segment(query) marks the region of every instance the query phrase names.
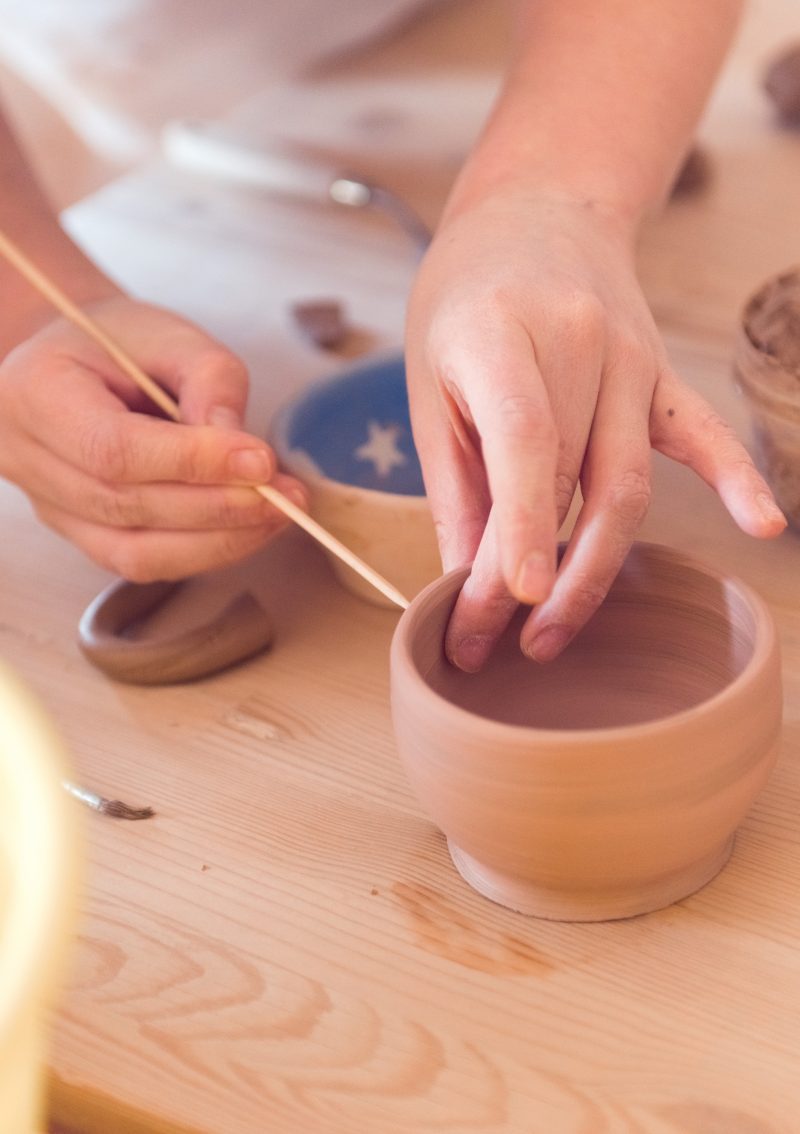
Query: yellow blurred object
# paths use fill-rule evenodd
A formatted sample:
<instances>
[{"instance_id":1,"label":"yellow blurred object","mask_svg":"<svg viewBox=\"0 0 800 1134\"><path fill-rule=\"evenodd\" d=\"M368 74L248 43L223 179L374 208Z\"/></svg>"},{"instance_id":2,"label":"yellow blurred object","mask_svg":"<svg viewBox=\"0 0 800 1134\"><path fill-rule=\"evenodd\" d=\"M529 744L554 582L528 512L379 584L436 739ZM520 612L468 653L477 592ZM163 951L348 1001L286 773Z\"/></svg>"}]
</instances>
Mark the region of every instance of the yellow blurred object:
<instances>
[{"instance_id":1,"label":"yellow blurred object","mask_svg":"<svg viewBox=\"0 0 800 1134\"><path fill-rule=\"evenodd\" d=\"M37 700L6 666L0 663L0 1131L4 1134L33 1134L44 1129L43 1075L45 1064L47 1012L57 994L65 955L69 944L77 893L78 835L77 806L61 786L70 766L63 743Z\"/></svg>"}]
</instances>

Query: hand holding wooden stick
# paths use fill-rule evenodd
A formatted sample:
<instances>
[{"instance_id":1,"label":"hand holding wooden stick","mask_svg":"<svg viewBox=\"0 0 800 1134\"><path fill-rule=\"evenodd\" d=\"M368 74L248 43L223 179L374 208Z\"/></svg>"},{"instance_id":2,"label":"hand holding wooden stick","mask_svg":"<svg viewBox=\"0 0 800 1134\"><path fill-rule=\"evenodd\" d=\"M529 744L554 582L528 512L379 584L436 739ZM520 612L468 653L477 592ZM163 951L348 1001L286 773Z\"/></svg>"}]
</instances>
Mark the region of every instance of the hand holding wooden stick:
<instances>
[{"instance_id":1,"label":"hand holding wooden stick","mask_svg":"<svg viewBox=\"0 0 800 1134\"><path fill-rule=\"evenodd\" d=\"M180 412L177 403L93 320L32 262L8 236L0 230L0 252L54 308L106 350L108 354L136 385L173 420L180 421ZM409 606L409 601L390 583L272 485L265 484L252 486L257 492L403 610Z\"/></svg>"}]
</instances>

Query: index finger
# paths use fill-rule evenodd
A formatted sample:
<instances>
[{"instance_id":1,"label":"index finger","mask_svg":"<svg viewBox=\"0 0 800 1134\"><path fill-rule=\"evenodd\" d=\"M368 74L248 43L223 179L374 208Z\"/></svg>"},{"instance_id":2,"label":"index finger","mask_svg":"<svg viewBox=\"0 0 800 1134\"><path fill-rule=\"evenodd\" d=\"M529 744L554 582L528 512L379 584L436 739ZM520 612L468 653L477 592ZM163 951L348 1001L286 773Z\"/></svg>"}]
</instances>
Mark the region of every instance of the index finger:
<instances>
[{"instance_id":1,"label":"index finger","mask_svg":"<svg viewBox=\"0 0 800 1134\"><path fill-rule=\"evenodd\" d=\"M64 399L44 398L37 405L38 417L31 430L38 440L68 463L107 483L128 484L155 482L178 482L190 484L257 484L270 480L276 469L275 457L266 443L242 431L222 430L209 426L181 424L131 411L92 376L73 372L62 379L69 382L70 397Z\"/></svg>"},{"instance_id":2,"label":"index finger","mask_svg":"<svg viewBox=\"0 0 800 1134\"><path fill-rule=\"evenodd\" d=\"M531 341L522 327L505 328L462 343L454 360L460 386L467 399L480 439L496 524L501 570L511 592L519 601L533 605L545 600L554 581L558 519L555 487L558 452L558 436L547 392L539 371Z\"/></svg>"}]
</instances>

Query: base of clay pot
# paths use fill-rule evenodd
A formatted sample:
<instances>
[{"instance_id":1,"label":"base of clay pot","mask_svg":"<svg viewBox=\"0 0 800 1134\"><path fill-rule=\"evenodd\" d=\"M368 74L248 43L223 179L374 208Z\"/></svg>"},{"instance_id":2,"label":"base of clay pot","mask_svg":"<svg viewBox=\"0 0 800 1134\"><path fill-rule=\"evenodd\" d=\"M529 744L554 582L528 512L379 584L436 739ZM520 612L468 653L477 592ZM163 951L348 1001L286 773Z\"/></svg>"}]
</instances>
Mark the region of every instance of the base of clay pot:
<instances>
[{"instance_id":1,"label":"base of clay pot","mask_svg":"<svg viewBox=\"0 0 800 1134\"><path fill-rule=\"evenodd\" d=\"M719 851L701 861L646 886L624 889L561 892L508 876L481 864L448 841L448 846L452 860L462 878L475 890L496 903L523 914L550 920L584 922L613 920L637 916L663 908L701 889L719 873L730 857L735 842L732 836Z\"/></svg>"}]
</instances>

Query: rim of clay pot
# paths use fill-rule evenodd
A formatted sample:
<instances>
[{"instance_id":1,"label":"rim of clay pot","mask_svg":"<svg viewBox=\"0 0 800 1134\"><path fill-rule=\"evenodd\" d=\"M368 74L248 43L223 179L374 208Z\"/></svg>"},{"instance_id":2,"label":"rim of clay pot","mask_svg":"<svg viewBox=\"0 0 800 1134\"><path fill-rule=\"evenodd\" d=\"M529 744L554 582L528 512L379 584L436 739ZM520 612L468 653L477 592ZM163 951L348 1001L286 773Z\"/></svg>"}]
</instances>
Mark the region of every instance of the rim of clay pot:
<instances>
[{"instance_id":1,"label":"rim of clay pot","mask_svg":"<svg viewBox=\"0 0 800 1134\"><path fill-rule=\"evenodd\" d=\"M303 480L313 490L322 488L333 496L344 498L358 496L373 506L387 508L401 504L425 510L429 507L426 494L388 492L377 489L364 487L336 479L322 473L309 461L298 459L296 451L288 445L288 433L293 417L308 399L337 383L344 374L351 375L361 369L368 369L396 359L398 351L387 351L371 354L362 360L360 365L350 368L342 368L313 382L278 407L272 419L267 440L275 450L283 470Z\"/></svg>"},{"instance_id":2,"label":"rim of clay pot","mask_svg":"<svg viewBox=\"0 0 800 1134\"><path fill-rule=\"evenodd\" d=\"M629 724L568 729L539 727L513 724L486 717L457 705L431 688L414 663L409 636L409 627L431 606L441 601L440 595L468 577L470 568L460 568L447 573L431 583L415 597L398 622L391 642L391 664L393 671L400 658L410 676L418 697L432 707L447 705L449 713L470 723L470 728L518 738L540 735L552 743L557 738L578 751L592 736L604 742L618 738L641 737L643 733L662 732L682 728L690 718L716 714L737 697L741 687L751 682L762 670L776 644L777 631L767 604L753 588L738 576L723 574L700 560L661 544L637 540L632 548L665 558L733 588L745 602L754 619L753 645L749 659L740 673L720 691L690 707L652 719Z\"/></svg>"}]
</instances>

